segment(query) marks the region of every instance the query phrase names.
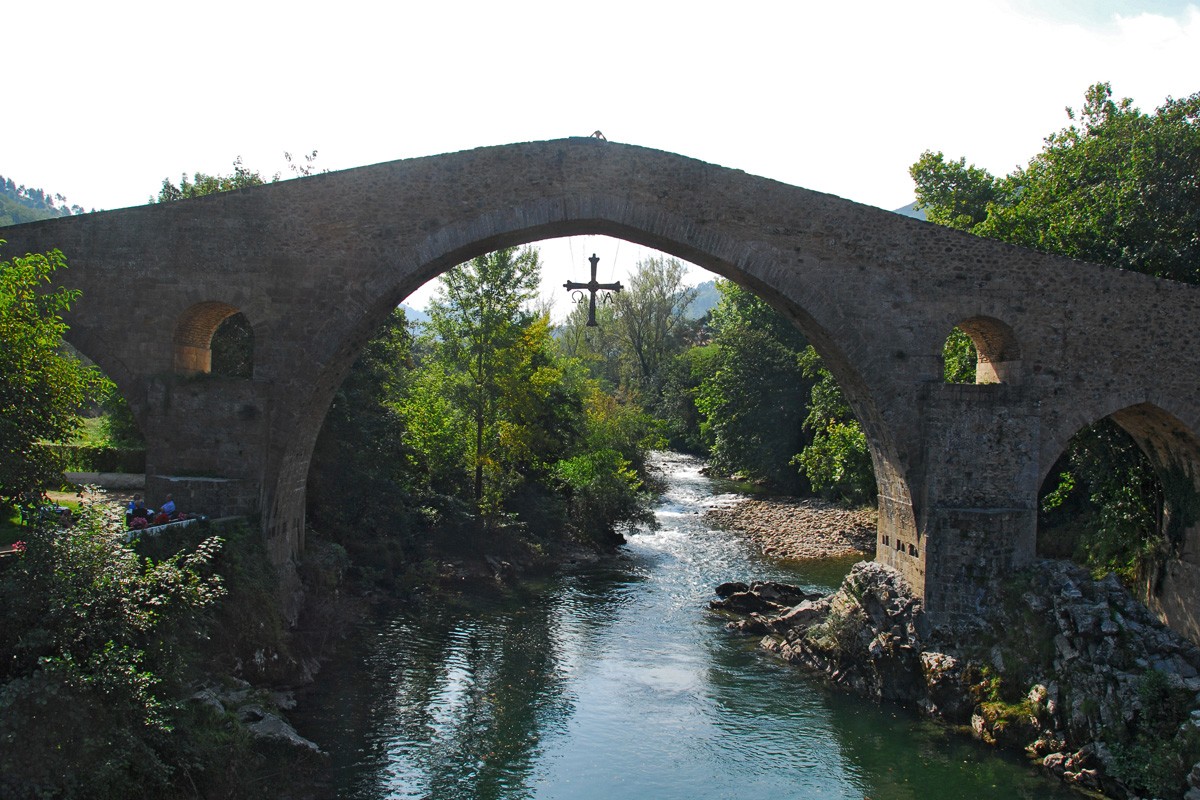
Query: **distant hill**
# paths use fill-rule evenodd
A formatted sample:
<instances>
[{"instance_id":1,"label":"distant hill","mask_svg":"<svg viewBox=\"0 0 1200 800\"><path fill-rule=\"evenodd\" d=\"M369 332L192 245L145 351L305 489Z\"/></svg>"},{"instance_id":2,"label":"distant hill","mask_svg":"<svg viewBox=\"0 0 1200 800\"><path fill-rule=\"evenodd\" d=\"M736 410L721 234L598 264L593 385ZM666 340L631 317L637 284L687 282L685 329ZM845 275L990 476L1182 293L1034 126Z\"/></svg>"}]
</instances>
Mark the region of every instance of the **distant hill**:
<instances>
[{"instance_id":1,"label":"distant hill","mask_svg":"<svg viewBox=\"0 0 1200 800\"><path fill-rule=\"evenodd\" d=\"M85 209L77 205L68 205L65 197L60 194L52 194L41 189L27 187L23 184L18 184L11 178L0 175L0 227L51 218L85 213Z\"/></svg>"},{"instance_id":2,"label":"distant hill","mask_svg":"<svg viewBox=\"0 0 1200 800\"><path fill-rule=\"evenodd\" d=\"M720 295L716 288L716 280L711 280L699 284L695 287L697 291L696 297L686 310L685 317L689 319L700 319L719 304Z\"/></svg>"},{"instance_id":3,"label":"distant hill","mask_svg":"<svg viewBox=\"0 0 1200 800\"><path fill-rule=\"evenodd\" d=\"M916 209L916 201L902 208L893 210L895 213L914 218L919 219L923 221L927 219L925 211Z\"/></svg>"},{"instance_id":4,"label":"distant hill","mask_svg":"<svg viewBox=\"0 0 1200 800\"><path fill-rule=\"evenodd\" d=\"M404 310L408 323L427 323L430 319L430 315L426 312L403 303L399 307Z\"/></svg>"}]
</instances>

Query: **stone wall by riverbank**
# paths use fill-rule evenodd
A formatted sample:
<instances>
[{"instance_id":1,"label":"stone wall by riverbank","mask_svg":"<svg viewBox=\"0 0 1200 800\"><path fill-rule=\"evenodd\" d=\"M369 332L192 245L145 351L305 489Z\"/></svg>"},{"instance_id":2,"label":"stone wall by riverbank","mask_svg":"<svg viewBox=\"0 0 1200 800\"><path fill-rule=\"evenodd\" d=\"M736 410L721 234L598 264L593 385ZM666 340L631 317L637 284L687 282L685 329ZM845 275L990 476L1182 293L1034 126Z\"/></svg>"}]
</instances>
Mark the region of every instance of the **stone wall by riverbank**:
<instances>
[{"instance_id":1,"label":"stone wall by riverbank","mask_svg":"<svg viewBox=\"0 0 1200 800\"><path fill-rule=\"evenodd\" d=\"M872 509L848 510L818 498L739 498L728 505L709 509L705 516L717 525L744 534L758 545L766 555L783 560L796 560L874 554L876 533L876 511Z\"/></svg>"},{"instance_id":2,"label":"stone wall by riverbank","mask_svg":"<svg viewBox=\"0 0 1200 800\"><path fill-rule=\"evenodd\" d=\"M952 629L931 628L920 603L896 571L871 561L857 564L838 591L822 598L769 583L722 585L711 607L743 617L729 624L731 630L762 637L761 646L787 661L824 674L835 684L868 697L902 703L954 724L995 745L1024 750L1051 773L1072 784L1115 797L1200 798L1200 648L1167 629L1112 576L1095 582L1079 567L1060 561L1043 561L994 591L994 600L978 618Z\"/></svg>"}]
</instances>

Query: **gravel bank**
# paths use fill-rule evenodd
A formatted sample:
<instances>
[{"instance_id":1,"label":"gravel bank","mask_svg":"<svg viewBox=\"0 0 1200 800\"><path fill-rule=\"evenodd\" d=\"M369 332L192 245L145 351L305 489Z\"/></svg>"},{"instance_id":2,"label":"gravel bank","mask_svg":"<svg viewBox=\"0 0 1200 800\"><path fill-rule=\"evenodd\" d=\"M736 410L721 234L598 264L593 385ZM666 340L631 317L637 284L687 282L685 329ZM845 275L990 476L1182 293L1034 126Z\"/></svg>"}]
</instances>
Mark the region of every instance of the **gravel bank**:
<instances>
[{"instance_id":1,"label":"gravel bank","mask_svg":"<svg viewBox=\"0 0 1200 800\"><path fill-rule=\"evenodd\" d=\"M722 527L743 533L760 546L765 554L779 559L794 560L856 555L874 555L876 533L876 513L875 509L848 510L816 498L743 498L723 507L713 508L706 512L706 518Z\"/></svg>"}]
</instances>

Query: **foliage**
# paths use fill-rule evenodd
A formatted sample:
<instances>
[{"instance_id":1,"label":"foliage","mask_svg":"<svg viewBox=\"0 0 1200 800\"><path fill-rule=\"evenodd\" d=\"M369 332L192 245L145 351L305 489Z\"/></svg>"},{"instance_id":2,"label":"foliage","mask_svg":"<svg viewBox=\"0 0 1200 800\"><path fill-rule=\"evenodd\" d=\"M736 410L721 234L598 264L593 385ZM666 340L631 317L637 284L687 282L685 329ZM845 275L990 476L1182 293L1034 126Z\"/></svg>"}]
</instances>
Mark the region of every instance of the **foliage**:
<instances>
[{"instance_id":1,"label":"foliage","mask_svg":"<svg viewBox=\"0 0 1200 800\"><path fill-rule=\"evenodd\" d=\"M678 335L687 328L685 312L697 293L683 285L684 267L678 259L653 257L639 262L626 290L614 296L615 323L632 384L645 396L656 402L662 388L664 367L671 355L684 347Z\"/></svg>"},{"instance_id":2,"label":"foliage","mask_svg":"<svg viewBox=\"0 0 1200 800\"><path fill-rule=\"evenodd\" d=\"M988 205L996 198L998 191L995 178L986 170L967 164L964 158L948 162L943 154L926 151L910 169L910 173L917 185L917 208L925 211L928 222L963 230L971 230L987 218Z\"/></svg>"},{"instance_id":3,"label":"foliage","mask_svg":"<svg viewBox=\"0 0 1200 800\"><path fill-rule=\"evenodd\" d=\"M947 383L962 384L974 384L976 380L976 368L978 357L974 343L968 335L959 328L955 327L946 341L943 351L943 358L944 378Z\"/></svg>"},{"instance_id":4,"label":"foliage","mask_svg":"<svg viewBox=\"0 0 1200 800\"><path fill-rule=\"evenodd\" d=\"M811 344L802 353L799 362L806 378L814 379L804 428L812 433L812 440L794 460L808 478L813 490L829 498L853 505L861 505L874 501L876 493L876 483L869 450L864 433L831 373L824 366Z\"/></svg>"},{"instance_id":5,"label":"foliage","mask_svg":"<svg viewBox=\"0 0 1200 800\"><path fill-rule=\"evenodd\" d=\"M192 198L261 185L267 182L257 170L252 170L244 166L240 155L233 161L233 173L226 175L212 175L201 172L195 172L190 180L185 172L177 185L168 178L164 178L158 195L150 198L150 203L160 203ZM298 177L308 176L314 173L317 149L309 153L301 154L304 160L303 165L288 152L283 153L289 171ZM271 183L281 179L281 173L277 172L269 178Z\"/></svg>"},{"instance_id":6,"label":"foliage","mask_svg":"<svg viewBox=\"0 0 1200 800\"><path fill-rule=\"evenodd\" d=\"M586 536L598 540L611 531L613 521L630 521L637 520L650 523L653 519L641 494L642 482L632 464L612 447L586 451L556 463L553 470L553 477L564 486L568 501L568 511L572 524Z\"/></svg>"},{"instance_id":7,"label":"foliage","mask_svg":"<svg viewBox=\"0 0 1200 800\"><path fill-rule=\"evenodd\" d=\"M609 296L610 302L600 303L596 310L597 327L587 327L588 308L586 303L576 304L557 333L562 354L579 360L588 368L590 376L602 382L606 389L627 396L653 409L668 400L663 392L672 359L691 345L701 323L688 317L687 313L697 291L684 285L685 269L677 259L652 257L638 262L624 291Z\"/></svg>"},{"instance_id":8,"label":"foliage","mask_svg":"<svg viewBox=\"0 0 1200 800\"><path fill-rule=\"evenodd\" d=\"M469 530L468 519L481 519L494 532L501 526L533 536L539 549L570 527L598 541L616 524L641 514L645 501L639 489L645 448L662 444L659 428L635 403L622 402L602 392L579 359L565 357L552 339L547 316L526 310L536 284L536 252L507 249L454 268L443 277L441 291L419 336L411 335L401 310L368 345L339 391L318 441L308 485L313 522L339 540L359 565L369 550L382 578L393 577L420 557L425 538L418 534L436 524L441 534ZM347 518L355 521L354 536L342 536Z\"/></svg>"},{"instance_id":9,"label":"foliage","mask_svg":"<svg viewBox=\"0 0 1200 800\"><path fill-rule=\"evenodd\" d=\"M513 444L514 422L520 400L509 393L525 394L531 373L520 374L520 368L535 366L531 349L541 345L525 335L533 320L523 309L536 295L540 272L537 250L509 248L485 255L447 271L440 279L439 293L430 306L431 356L444 368L447 396L471 427L467 450L475 500L484 516L497 514L503 497L518 477L506 468L506 444Z\"/></svg>"},{"instance_id":10,"label":"foliage","mask_svg":"<svg viewBox=\"0 0 1200 800\"><path fill-rule=\"evenodd\" d=\"M144 447L132 448L120 448L107 445L44 445L44 450L53 455L65 471L127 473L144 473L146 469L146 453Z\"/></svg>"},{"instance_id":11,"label":"foliage","mask_svg":"<svg viewBox=\"0 0 1200 800\"><path fill-rule=\"evenodd\" d=\"M1200 733L1188 720L1192 704L1192 694L1181 688L1173 689L1164 673L1151 669L1144 673L1138 683L1138 712L1134 725L1134 732L1129 741L1115 744L1113 775L1138 793L1153 797L1178 797L1185 791L1187 774L1200 757Z\"/></svg>"},{"instance_id":12,"label":"foliage","mask_svg":"<svg viewBox=\"0 0 1200 800\"><path fill-rule=\"evenodd\" d=\"M45 254L29 255L0 263L0 340L5 344L0 350L0 507L15 505L35 506L45 486L57 481L62 469L57 457L41 445L46 442L69 442L81 424L78 412L87 397L99 386L99 372L86 368L62 351L62 335L67 328L60 315L79 297L79 292L60 286L51 288L56 270L67 267L62 253L56 250Z\"/></svg>"},{"instance_id":13,"label":"foliage","mask_svg":"<svg viewBox=\"0 0 1200 800\"><path fill-rule=\"evenodd\" d=\"M738 472L788 490L801 488L791 462L807 443L802 429L806 399L812 384L805 378L799 359L807 343L802 334L755 295L727 281L718 282L721 299L712 316L713 346L716 352L696 394L696 406L702 416L701 435L710 443L712 461L719 469Z\"/></svg>"},{"instance_id":14,"label":"foliage","mask_svg":"<svg viewBox=\"0 0 1200 800\"><path fill-rule=\"evenodd\" d=\"M1159 524L1162 501L1160 482L1152 465L1126 432L1110 420L1103 420L1076 433L1051 473L1058 476L1057 485L1042 497L1039 526L1043 531L1039 547L1053 555L1070 556L1085 564L1098 576L1111 571L1116 573L1128 584L1132 584L1146 563L1160 556L1165 543ZM1086 519L1086 536L1079 527L1067 524L1073 519ZM1065 543L1046 541L1062 535L1069 537Z\"/></svg>"},{"instance_id":15,"label":"foliage","mask_svg":"<svg viewBox=\"0 0 1200 800\"><path fill-rule=\"evenodd\" d=\"M164 178L158 195L151 198L150 203L161 203L193 198L221 192L230 191L265 184L264 180L258 171L249 169L243 165L240 155L234 160L232 175L212 175L197 171L190 180L186 174L182 174L178 184L174 184L169 178Z\"/></svg>"},{"instance_id":16,"label":"foliage","mask_svg":"<svg viewBox=\"0 0 1200 800\"><path fill-rule=\"evenodd\" d=\"M182 714L181 649L202 633L202 611L213 604L223 590L208 568L221 543L216 537L205 541L194 551L157 562L141 560L119 537L122 521L106 514L100 506L86 506L71 531L40 525L29 531L24 552L0 576L0 604L7 618L0 630L0 652L8 654L0 666L0 790L4 797L149 797L161 795L173 779L172 731Z\"/></svg>"},{"instance_id":17,"label":"foliage","mask_svg":"<svg viewBox=\"0 0 1200 800\"><path fill-rule=\"evenodd\" d=\"M1025 166L999 179L960 160L948 163L942 154L925 153L910 171L917 185L918 204L931 221L1048 252L1191 283L1200 279L1200 180L1200 92L1182 100L1169 100L1153 114L1143 114L1127 99L1114 101L1109 83L1090 86L1080 115L1067 109L1072 124L1047 138L1044 149Z\"/></svg>"},{"instance_id":18,"label":"foliage","mask_svg":"<svg viewBox=\"0 0 1200 800\"><path fill-rule=\"evenodd\" d=\"M679 354L668 363L662 397L657 409L662 418L670 447L693 454L707 456L712 444L702 427L703 417L698 406L701 388L713 375L720 361L721 352L718 346L710 342L692 347Z\"/></svg>"},{"instance_id":19,"label":"foliage","mask_svg":"<svg viewBox=\"0 0 1200 800\"><path fill-rule=\"evenodd\" d=\"M111 381L107 381L101 393L100 406L104 413L102 424L102 431L107 442L117 449L145 449L145 439L125 398ZM141 470L129 470L132 471L144 471L144 464Z\"/></svg>"},{"instance_id":20,"label":"foliage","mask_svg":"<svg viewBox=\"0 0 1200 800\"><path fill-rule=\"evenodd\" d=\"M86 213L80 205L66 205L66 198L60 194L47 192L41 189L16 184L13 179L0 175L0 227L45 219Z\"/></svg>"},{"instance_id":21,"label":"foliage","mask_svg":"<svg viewBox=\"0 0 1200 800\"><path fill-rule=\"evenodd\" d=\"M413 341L403 309L396 309L379 333L367 344L336 394L317 441L308 480L309 511L313 526L344 545L358 563L372 564L382 578L390 578L403 569L407 539L421 522L419 508L436 502L436 496L453 493L460 485L444 483L445 476L457 468L461 455L439 437L439 433L454 429L444 394L430 381L414 380L411 374Z\"/></svg>"}]
</instances>

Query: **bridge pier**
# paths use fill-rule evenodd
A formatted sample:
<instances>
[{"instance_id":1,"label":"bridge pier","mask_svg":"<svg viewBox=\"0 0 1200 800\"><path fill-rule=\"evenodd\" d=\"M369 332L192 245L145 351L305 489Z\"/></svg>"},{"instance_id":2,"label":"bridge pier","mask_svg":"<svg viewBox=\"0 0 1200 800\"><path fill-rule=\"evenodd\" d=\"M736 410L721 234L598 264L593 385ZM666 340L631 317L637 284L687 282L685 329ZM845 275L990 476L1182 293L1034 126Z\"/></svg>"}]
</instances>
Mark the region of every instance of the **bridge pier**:
<instances>
[{"instance_id":1,"label":"bridge pier","mask_svg":"<svg viewBox=\"0 0 1200 800\"><path fill-rule=\"evenodd\" d=\"M270 401L266 382L209 375L148 377L138 419L147 442L147 502L161 505L167 493L173 494L179 510L211 516L259 514L266 455L269 450L268 430Z\"/></svg>"},{"instance_id":2,"label":"bridge pier","mask_svg":"<svg viewBox=\"0 0 1200 800\"><path fill-rule=\"evenodd\" d=\"M1035 556L1037 522L1039 422L1038 409L1021 386L1006 384L951 385L929 384L921 402L923 461L912 484L919 489L915 510L916 531L881 527L876 559L899 570L924 597L927 610L937 617L976 613L985 600L987 584L1029 564ZM881 522L898 515L881 516Z\"/></svg>"}]
</instances>

